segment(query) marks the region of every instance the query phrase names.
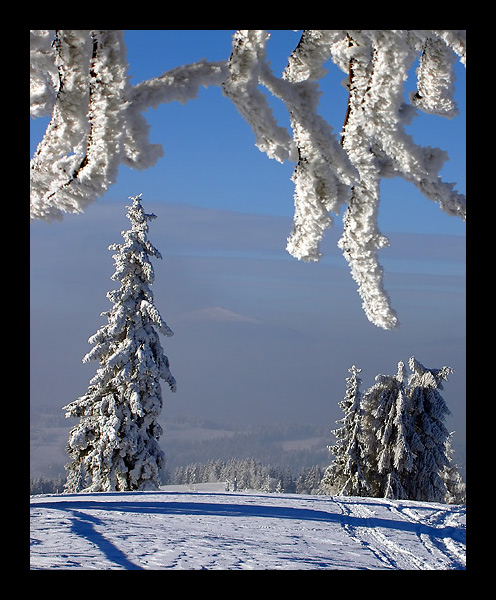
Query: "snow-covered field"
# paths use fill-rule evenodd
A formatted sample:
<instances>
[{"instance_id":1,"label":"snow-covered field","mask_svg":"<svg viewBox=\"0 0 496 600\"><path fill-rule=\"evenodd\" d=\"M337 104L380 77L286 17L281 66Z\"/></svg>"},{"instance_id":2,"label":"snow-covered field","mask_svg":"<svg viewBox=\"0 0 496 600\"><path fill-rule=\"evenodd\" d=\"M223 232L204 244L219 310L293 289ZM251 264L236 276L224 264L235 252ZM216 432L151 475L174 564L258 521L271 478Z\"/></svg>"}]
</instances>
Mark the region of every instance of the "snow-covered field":
<instances>
[{"instance_id":1,"label":"snow-covered field","mask_svg":"<svg viewBox=\"0 0 496 600\"><path fill-rule=\"evenodd\" d=\"M103 493L68 495L40 495L31 497L31 570L73 569L94 570L241 570L465 570L465 507L400 500L315 496L250 492L223 492L218 484L205 484L194 489L166 487L157 492Z\"/></svg>"}]
</instances>

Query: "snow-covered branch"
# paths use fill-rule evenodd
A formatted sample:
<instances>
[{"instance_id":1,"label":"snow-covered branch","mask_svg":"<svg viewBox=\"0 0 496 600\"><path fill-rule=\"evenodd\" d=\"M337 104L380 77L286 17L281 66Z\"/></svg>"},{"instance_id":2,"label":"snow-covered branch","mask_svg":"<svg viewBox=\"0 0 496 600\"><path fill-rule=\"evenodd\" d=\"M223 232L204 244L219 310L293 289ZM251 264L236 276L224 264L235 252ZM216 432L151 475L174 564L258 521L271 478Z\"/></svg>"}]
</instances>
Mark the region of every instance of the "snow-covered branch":
<instances>
[{"instance_id":1,"label":"snow-covered branch","mask_svg":"<svg viewBox=\"0 0 496 600\"><path fill-rule=\"evenodd\" d=\"M234 34L231 57L224 62L203 61L178 67L133 87L129 82L123 32L119 30L33 30L31 38L31 81L32 117L52 113L52 118L31 162L31 217L50 220L62 217L63 212L81 212L114 182L120 163L140 170L152 166L163 153L161 144L150 144L143 110L173 101L185 102L197 97L200 86L219 86L254 131L256 147L275 160L294 162L294 224L286 249L299 260L320 260L319 244L334 218L346 205L344 231L339 243L357 284L368 319L387 330L398 323L383 286L378 251L389 242L377 227L380 178L399 176L410 182L448 214L466 219L466 199L449 183L441 180L439 172L448 155L441 149L417 145L405 130L418 110L452 119L458 113L454 98L454 61L466 62L466 35L464 30L304 30L281 78L273 73L265 51L271 37L266 30L239 30ZM331 59L348 77L349 101L340 137L318 112L320 93L318 81L326 75L324 64ZM283 103L289 114L291 132L277 124L262 86ZM411 67L418 58L417 88L405 103L404 85Z\"/></svg>"},{"instance_id":2,"label":"snow-covered branch","mask_svg":"<svg viewBox=\"0 0 496 600\"><path fill-rule=\"evenodd\" d=\"M339 243L349 264L363 302L365 313L371 322L386 329L394 328L398 321L382 282L383 270L378 261L378 250L389 244L378 228L379 186L381 177L401 176L415 185L428 198L437 202L445 213L465 218L465 197L454 190L454 184L442 182L438 174L447 155L437 148L417 146L403 128L414 116L415 108L451 118L457 113L453 97L453 65L456 53L465 59L464 32L391 30L305 30L297 47L290 57L282 78L275 77L265 57L265 46L268 36L265 30L249 30L236 33L229 67L236 84L236 105L255 131L258 147L272 157L279 132L263 110L265 98L256 85L263 85L284 103L289 113L293 141L299 155L293 176L295 209L294 224L287 248L294 257L306 260L320 260L319 246L326 229L332 225L331 213L339 214L342 206L346 205L344 233ZM326 74L323 64L330 58L349 76L349 102L343 130L339 142L332 128L317 111L320 94L317 81ZM418 89L411 97L411 106L403 101L404 84L409 70L421 51L421 62L417 71Z\"/></svg>"},{"instance_id":3,"label":"snow-covered branch","mask_svg":"<svg viewBox=\"0 0 496 600\"><path fill-rule=\"evenodd\" d=\"M223 86L224 94L231 99L241 114L253 129L256 137L256 146L268 156L282 162L288 159L295 158L291 138L285 129L277 125L265 96L258 88L262 69L266 63L266 54L265 47L268 36L266 30L238 30L234 36L232 53L228 62L229 74Z\"/></svg>"},{"instance_id":4,"label":"snow-covered branch","mask_svg":"<svg viewBox=\"0 0 496 600\"><path fill-rule=\"evenodd\" d=\"M148 124L141 113L149 107L175 100L183 103L197 96L199 86L220 85L227 75L226 63L208 63L204 61L177 68L156 78L132 87L128 80L128 67L122 30L45 30L32 32L32 79L31 88L32 118L44 114L52 107L52 118L31 162L31 217L48 220L61 219L64 212L80 212L102 195L115 181L120 163L139 169L151 167L163 153L162 146L148 141ZM51 58L48 48L48 40L53 36ZM58 78L55 77L52 61L58 68Z\"/></svg>"},{"instance_id":5,"label":"snow-covered branch","mask_svg":"<svg viewBox=\"0 0 496 600\"><path fill-rule=\"evenodd\" d=\"M122 32L117 30L56 30L54 45L59 72L59 83L51 120L31 162L31 217L50 220L62 217L62 212L79 212L104 193L110 184L114 182L122 151L122 144L125 131L125 99L127 66Z\"/></svg>"}]
</instances>

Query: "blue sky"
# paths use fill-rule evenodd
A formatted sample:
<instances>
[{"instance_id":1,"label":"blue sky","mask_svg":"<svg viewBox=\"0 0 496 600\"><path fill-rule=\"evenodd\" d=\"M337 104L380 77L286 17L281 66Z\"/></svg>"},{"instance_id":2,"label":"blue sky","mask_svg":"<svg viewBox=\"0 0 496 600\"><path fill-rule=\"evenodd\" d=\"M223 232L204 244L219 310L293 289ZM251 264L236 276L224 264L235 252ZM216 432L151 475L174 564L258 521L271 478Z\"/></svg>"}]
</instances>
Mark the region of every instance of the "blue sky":
<instances>
[{"instance_id":1,"label":"blue sky","mask_svg":"<svg viewBox=\"0 0 496 600\"><path fill-rule=\"evenodd\" d=\"M148 197L167 202L187 202L196 205L254 213L293 216L293 185L290 179L294 167L292 163L281 164L268 158L256 148L250 127L241 117L230 100L224 97L219 88L201 88L199 98L184 105L174 102L146 111L145 116L151 127L151 142L163 144L164 154L154 168L139 172L121 166L117 183L107 191L106 200L119 200L140 191ZM232 30L125 30L131 84L136 84L180 65L205 58L210 61L224 60L230 54ZM382 181L380 222L384 231L407 231L465 235L465 224L442 213L437 205L420 194L413 185L396 178ZM465 192L466 129L465 108L465 68L457 62L457 100L461 115L451 120L420 113L409 128L414 140L423 145L438 146L448 151L450 159L440 173L446 181L456 182L458 191ZM322 93L320 111L339 135L346 111L348 93L341 83L346 75L330 61L327 65L328 74L321 82ZM267 45L267 54L275 73L279 75L286 65L287 57L298 43L301 33L288 30L273 30ZM39 119L31 122L33 134L33 149L45 130L46 120ZM289 126L287 113L279 101L275 100L271 104L281 125ZM414 90L414 66L406 86L407 92Z\"/></svg>"},{"instance_id":2,"label":"blue sky","mask_svg":"<svg viewBox=\"0 0 496 600\"><path fill-rule=\"evenodd\" d=\"M350 365L361 366L365 388L371 386L376 373L395 373L397 362L413 355L428 367L452 366L456 370L445 387L444 396L453 412L447 427L457 430L457 445L463 449L465 436L465 224L442 211L401 179L387 180L382 185L380 224L392 244L381 252L386 285L401 323L399 330L386 332L368 323L346 264L336 246L342 227L339 217L323 242L324 258L320 264L301 263L284 251L293 211L292 164L280 165L256 149L250 128L219 88L202 89L197 99L184 105L172 103L147 111L151 142L163 144L164 155L153 168L140 172L121 167L116 184L82 215L68 215L61 223L31 223L31 403L52 406L54 411L84 393L97 365L82 365L81 358L89 349L87 340L104 322L99 314L110 307L105 295L114 285L110 243L120 242L120 232L129 227L125 216L128 197L143 193L143 206L158 217L151 225L149 237L165 257L156 264L155 300L160 311L176 335L164 344L180 389L174 396L166 395L166 412L257 422L294 420L335 425ZM133 30L125 33L132 84L201 58L214 61L228 58L233 30ZM415 119L410 132L418 143L442 147L450 156L442 171L444 180L457 182L457 190L465 192L465 68L457 66L457 97L461 115L452 120L422 115ZM323 82L320 110L339 134L346 110L347 92L340 84L345 75L330 63L329 74ZM298 32L274 30L267 51L277 75L300 38ZM31 153L41 137L47 120L31 121ZM274 103L274 111L281 124L288 123L283 111Z\"/></svg>"}]
</instances>

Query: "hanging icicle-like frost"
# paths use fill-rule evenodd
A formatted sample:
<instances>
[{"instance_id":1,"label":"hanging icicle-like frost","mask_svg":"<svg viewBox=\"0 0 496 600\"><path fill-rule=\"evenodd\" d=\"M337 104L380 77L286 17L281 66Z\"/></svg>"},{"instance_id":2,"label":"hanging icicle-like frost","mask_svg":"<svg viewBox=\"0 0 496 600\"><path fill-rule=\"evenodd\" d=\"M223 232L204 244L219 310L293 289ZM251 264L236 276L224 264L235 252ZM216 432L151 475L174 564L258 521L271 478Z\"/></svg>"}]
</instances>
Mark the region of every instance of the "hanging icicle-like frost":
<instances>
[{"instance_id":1,"label":"hanging icicle-like frost","mask_svg":"<svg viewBox=\"0 0 496 600\"><path fill-rule=\"evenodd\" d=\"M285 129L277 125L266 98L258 88L262 68L266 60L265 44L269 36L265 30L238 30L234 36L232 53L228 63L229 74L223 85L223 93L232 100L241 114L251 126L256 136L256 146L268 156L282 162L294 156L294 149L291 142L291 138Z\"/></svg>"},{"instance_id":2,"label":"hanging icicle-like frost","mask_svg":"<svg viewBox=\"0 0 496 600\"><path fill-rule=\"evenodd\" d=\"M378 229L379 186L381 177L399 175L412 182L429 198L438 202L445 212L465 218L465 198L453 190L453 185L441 181L438 174L446 155L438 149L419 147L404 130L405 117L410 112L403 100L404 83L409 69L416 57L415 44L418 39L413 33L401 30L391 31L376 30L368 31L347 31L347 44L350 92L348 110L342 136L342 144L360 175L359 179L352 187L352 193L344 219L344 233L338 244L347 260L363 301L364 311L371 322L388 330L397 325L397 318L383 285L383 271L378 260L377 251L389 243ZM433 73L420 68L418 72L426 101L418 107L440 105L440 95L445 101L447 86L426 84L433 78ZM424 48L440 41L432 41L428 38L424 43ZM447 111L445 102L444 114L451 115L452 107Z\"/></svg>"},{"instance_id":3,"label":"hanging icicle-like frost","mask_svg":"<svg viewBox=\"0 0 496 600\"><path fill-rule=\"evenodd\" d=\"M52 118L31 162L31 218L58 219L65 212L80 212L114 183L120 163L139 169L151 167L162 154L162 147L148 141L148 126L142 112L149 107L176 100L183 103L196 97L200 86L219 85L254 131L256 147L281 163L287 160L297 163L292 178L294 185L294 224L286 249L298 259L318 261L321 256L319 245L327 229L345 205L343 234L339 243L363 301L364 312L372 323L388 330L399 322L383 285L383 272L377 252L390 242L377 228L380 178L399 176L410 182L448 214L466 219L466 199L449 183L441 180L439 172L448 155L438 148L418 146L404 130L418 110L452 119L458 112L454 99L454 64L457 55L464 65L466 61L466 34L464 30L304 30L281 78L273 73L266 55L266 46L270 36L266 30L239 30L234 34L232 52L228 60L214 63L204 61L180 67L132 87L128 81L123 34L121 30L32 30L32 117L52 112ZM349 100L340 139L318 111L320 97L319 80L327 74L324 64L331 59L348 77ZM261 85L283 102L289 114L291 133L277 124ZM417 88L405 103L404 86L408 72L418 57Z\"/></svg>"},{"instance_id":4,"label":"hanging icicle-like frost","mask_svg":"<svg viewBox=\"0 0 496 600\"><path fill-rule=\"evenodd\" d=\"M344 148L359 173L359 178L353 186L350 200L344 218L344 233L338 244L350 266L352 276L358 284L358 290L363 302L363 308L369 320L384 329L396 327L397 318L390 306L389 299L382 283L383 270L379 263L377 253L380 248L389 244L378 228L379 188L381 172L390 165L373 151L378 139L377 131L380 127L395 126L389 114L394 111L399 120L399 86L392 87L392 79L404 77L406 64L408 60L408 51L400 54L385 44L377 47L363 31L347 32L350 94L347 114L341 141Z\"/></svg>"},{"instance_id":5,"label":"hanging icicle-like frost","mask_svg":"<svg viewBox=\"0 0 496 600\"><path fill-rule=\"evenodd\" d=\"M358 175L329 124L317 112L320 94L316 79L325 72L321 64L329 58L331 46L338 34L333 31L305 31L298 47L292 54L282 79L275 77L267 65L262 71L262 81L273 94L281 99L287 107L298 155L298 160L292 179L295 185L294 201L295 211L293 231L288 241L287 249L295 258L317 262L321 256L319 245L325 232L332 224L330 213L338 214L341 206L348 201L350 186Z\"/></svg>"},{"instance_id":6,"label":"hanging icicle-like frost","mask_svg":"<svg viewBox=\"0 0 496 600\"><path fill-rule=\"evenodd\" d=\"M418 107L424 112L452 118L459 113L453 98L455 76L453 67L457 57L446 45L443 40L428 38L425 42L422 54L420 58L420 64L417 70L417 91L410 95L410 99L413 105Z\"/></svg>"}]
</instances>

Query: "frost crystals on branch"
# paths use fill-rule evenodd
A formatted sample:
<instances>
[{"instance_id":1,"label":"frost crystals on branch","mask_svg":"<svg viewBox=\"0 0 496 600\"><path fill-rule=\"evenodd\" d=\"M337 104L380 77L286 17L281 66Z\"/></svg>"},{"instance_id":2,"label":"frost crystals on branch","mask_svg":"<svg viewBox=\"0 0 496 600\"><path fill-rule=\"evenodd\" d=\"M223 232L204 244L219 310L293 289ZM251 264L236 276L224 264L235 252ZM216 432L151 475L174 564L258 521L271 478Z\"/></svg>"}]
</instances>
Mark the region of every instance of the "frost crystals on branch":
<instances>
[{"instance_id":1,"label":"frost crystals on branch","mask_svg":"<svg viewBox=\"0 0 496 600\"><path fill-rule=\"evenodd\" d=\"M448 155L441 149L416 145L404 128L415 116L417 110L449 118L458 114L454 99L454 63L457 57L465 64L466 30L305 30L281 77L273 73L266 55L267 30L238 30L233 36L232 54L227 61L187 64L132 87L128 81L123 34L121 30L33 30L31 41L31 115L52 114L51 121L31 163L31 218L60 219L63 212L80 212L114 182L120 162L138 169L151 167L162 154L162 146L149 144L147 123L141 113L149 107L175 100L184 103L196 97L200 86L219 85L254 131L256 147L279 162L290 161L297 163L293 174L295 211L293 229L286 248L295 258L317 262L321 256L319 246L325 232L345 205L344 230L339 245L351 269L369 321L387 330L397 326L397 318L383 285L383 271L378 259L378 251L390 242L378 229L379 189L381 178L400 176L413 184L428 198L438 203L443 212L466 219L466 198L454 189L454 184L442 181L439 172ZM340 138L317 111L320 97L319 82L327 72L323 65L330 60L346 73L349 101ZM283 102L289 114L291 133L277 124L261 85ZM417 89L405 103L404 86L409 71L418 57Z\"/></svg>"},{"instance_id":2,"label":"frost crystals on branch","mask_svg":"<svg viewBox=\"0 0 496 600\"><path fill-rule=\"evenodd\" d=\"M111 245L109 249L114 250L115 272L111 278L120 282L120 289L108 292L107 296L114 305L110 311L102 313L109 321L88 340L95 347L83 358L83 362L98 360L100 365L85 395L64 407L67 416L80 418L80 423L71 429L67 450L73 461L67 465L68 473L66 488L67 492L156 489L160 484L160 473L164 464L164 455L158 444L162 429L157 420L162 408L161 378L167 382L171 390L175 392L176 382L169 369L169 362L163 351L157 330L165 336L174 335L155 307L150 286L154 279L154 272L149 257L161 258L160 252L147 240L148 221L156 217L152 214L145 214L137 195L127 215L132 224L131 230L122 233L125 243Z\"/></svg>"},{"instance_id":3,"label":"frost crystals on branch","mask_svg":"<svg viewBox=\"0 0 496 600\"><path fill-rule=\"evenodd\" d=\"M48 220L61 219L64 212L81 212L99 197L115 182L120 163L133 168L142 169L152 166L163 153L162 147L147 140L149 127L141 113L149 107L176 100L183 103L196 97L200 86L220 85L227 75L226 63L207 63L203 61L174 69L160 76L133 86L128 82L128 66L122 30L32 30L31 35L31 117L52 113L51 120L31 162L31 217ZM48 42L53 39L50 55Z\"/></svg>"},{"instance_id":4,"label":"frost crystals on branch","mask_svg":"<svg viewBox=\"0 0 496 600\"><path fill-rule=\"evenodd\" d=\"M397 319L382 284L382 270L377 257L377 250L389 243L377 228L380 177L401 176L415 185L430 199L438 202L445 212L465 219L465 198L453 189L453 185L441 181L438 173L447 155L439 149L418 146L404 130L404 126L413 116L412 108L403 102L403 88L407 73L416 56L416 51L423 43L423 52L418 74L419 91L415 95L417 107L446 116L454 116L454 105L452 101L446 111L447 97L452 98L453 90L441 84L454 78L452 72L447 73L444 61L430 61L433 47L440 53L439 45L443 46L443 57L452 52L438 39L416 37L422 32L374 30L369 32L353 31L347 32L347 45L341 51L347 55L349 68L349 104L341 140L343 147L360 174L359 180L352 186L351 195L344 219L344 232L339 244L350 266L353 278L357 281L364 309L370 321L386 329L395 327ZM430 63L430 71L426 70L425 63ZM439 84L440 68L443 76Z\"/></svg>"}]
</instances>

